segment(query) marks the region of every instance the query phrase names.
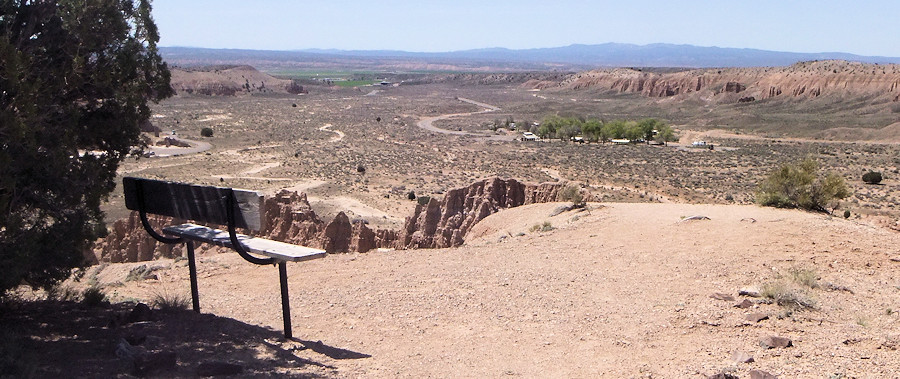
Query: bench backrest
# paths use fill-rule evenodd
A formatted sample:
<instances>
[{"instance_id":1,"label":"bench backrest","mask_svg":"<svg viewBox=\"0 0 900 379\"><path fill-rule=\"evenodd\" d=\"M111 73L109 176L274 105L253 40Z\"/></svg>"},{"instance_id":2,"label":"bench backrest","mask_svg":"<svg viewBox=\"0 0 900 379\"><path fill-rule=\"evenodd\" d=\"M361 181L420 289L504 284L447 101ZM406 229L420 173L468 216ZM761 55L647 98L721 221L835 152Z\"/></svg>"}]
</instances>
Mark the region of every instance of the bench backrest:
<instances>
[{"instance_id":1,"label":"bench backrest","mask_svg":"<svg viewBox=\"0 0 900 379\"><path fill-rule=\"evenodd\" d=\"M205 223L227 225L228 221L227 207L229 194L233 193L235 201L234 206L235 227L259 231L264 229L263 204L263 195L255 191L209 186L203 186L141 178L125 177L123 183L126 205L127 209L168 216Z\"/></svg>"}]
</instances>

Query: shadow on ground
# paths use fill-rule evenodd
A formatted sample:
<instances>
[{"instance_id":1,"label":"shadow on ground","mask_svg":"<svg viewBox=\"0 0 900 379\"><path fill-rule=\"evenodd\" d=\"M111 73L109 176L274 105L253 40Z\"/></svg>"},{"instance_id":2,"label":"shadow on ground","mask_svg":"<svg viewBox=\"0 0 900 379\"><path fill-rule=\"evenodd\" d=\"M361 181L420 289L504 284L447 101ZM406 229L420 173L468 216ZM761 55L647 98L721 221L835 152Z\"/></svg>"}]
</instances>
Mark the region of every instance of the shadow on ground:
<instances>
[{"instance_id":1,"label":"shadow on ground","mask_svg":"<svg viewBox=\"0 0 900 379\"><path fill-rule=\"evenodd\" d=\"M244 377L294 377L323 378L343 376L334 364L335 360L369 358L367 354L329 346L321 341L285 340L281 332L210 314L199 314L186 310L165 311L145 311L135 315L136 306L132 303L113 304L105 307L88 307L78 303L53 301L20 301L0 305L0 377L118 377L131 375L173 377L195 377L211 370L223 370ZM308 359L295 354L307 350L314 353L303 353ZM129 352L138 354L137 364Z\"/></svg>"}]
</instances>

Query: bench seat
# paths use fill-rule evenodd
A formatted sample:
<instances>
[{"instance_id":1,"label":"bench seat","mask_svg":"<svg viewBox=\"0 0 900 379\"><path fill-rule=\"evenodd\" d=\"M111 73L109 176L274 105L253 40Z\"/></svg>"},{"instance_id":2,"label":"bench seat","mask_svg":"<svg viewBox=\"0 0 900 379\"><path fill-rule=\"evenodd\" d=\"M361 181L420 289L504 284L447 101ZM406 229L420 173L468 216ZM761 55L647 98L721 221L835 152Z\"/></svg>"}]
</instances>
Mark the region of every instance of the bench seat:
<instances>
[{"instance_id":1,"label":"bench seat","mask_svg":"<svg viewBox=\"0 0 900 379\"><path fill-rule=\"evenodd\" d=\"M293 262L299 262L323 257L327 254L324 250L295 245L277 241L237 234L238 239L247 251L273 258L280 261ZM200 242L208 243L234 249L228 231L225 231L191 223L184 224L168 226L163 229L164 233L181 237Z\"/></svg>"}]
</instances>

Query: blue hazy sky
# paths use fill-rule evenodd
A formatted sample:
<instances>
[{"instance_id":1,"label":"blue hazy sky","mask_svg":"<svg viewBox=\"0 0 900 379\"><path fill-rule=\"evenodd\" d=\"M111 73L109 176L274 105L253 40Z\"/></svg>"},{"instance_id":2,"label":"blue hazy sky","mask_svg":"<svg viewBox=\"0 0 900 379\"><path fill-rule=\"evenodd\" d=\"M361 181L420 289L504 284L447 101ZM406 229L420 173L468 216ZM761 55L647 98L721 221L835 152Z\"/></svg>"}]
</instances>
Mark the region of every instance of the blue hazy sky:
<instances>
[{"instance_id":1,"label":"blue hazy sky","mask_svg":"<svg viewBox=\"0 0 900 379\"><path fill-rule=\"evenodd\" d=\"M835 52L900 57L900 0L857 1L811 0L729 0L707 1L638 0L592 1L567 0L519 1L458 0L454 1L406 0L367 1L331 0L294 1L286 0L154 0L154 16L161 33L161 46L287 50L314 48L432 52L494 47L517 49L614 42L639 44L668 43L799 52Z\"/></svg>"}]
</instances>

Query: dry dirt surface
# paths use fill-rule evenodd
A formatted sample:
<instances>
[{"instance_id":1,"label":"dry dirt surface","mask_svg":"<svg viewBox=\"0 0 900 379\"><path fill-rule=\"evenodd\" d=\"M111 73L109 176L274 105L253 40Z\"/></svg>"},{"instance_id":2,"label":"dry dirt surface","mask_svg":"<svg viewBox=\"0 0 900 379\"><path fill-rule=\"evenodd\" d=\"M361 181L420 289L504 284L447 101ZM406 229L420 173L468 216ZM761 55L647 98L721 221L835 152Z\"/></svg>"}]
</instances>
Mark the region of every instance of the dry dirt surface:
<instances>
[{"instance_id":1,"label":"dry dirt surface","mask_svg":"<svg viewBox=\"0 0 900 379\"><path fill-rule=\"evenodd\" d=\"M280 338L281 324L277 269L245 263L235 254L201 256L198 263L201 316L187 311L158 314L157 320L111 328L101 316L42 320L38 329L47 333L29 342L45 348L48 355L38 363L40 374L62 373L78 376L116 376L124 373L114 347L120 337L140 333L159 348L177 352L177 367L161 375L191 376L201 362L212 360L241 364L248 376L285 375L335 377L528 377L701 378L723 372L747 379L751 370L762 370L782 378L860 377L883 378L900 376L900 326L898 234L855 221L804 212L732 205L590 203L587 209L559 212L560 202L525 206L501 211L476 224L466 244L460 248L333 255L288 267L295 341ZM155 296L186 296L188 284L186 261L162 261L103 265L90 268L80 282L66 284L78 288L91 281L98 283L116 300L149 301ZM739 296L739 290L755 288L792 296L781 306L765 297ZM760 340L774 336L791 339L791 347L767 349ZM149 279L129 280L127 275L142 264L153 269ZM80 323L80 329L63 328L55 323ZM748 309L734 306L745 299ZM35 321L29 314L13 316Z\"/></svg>"}]
</instances>

